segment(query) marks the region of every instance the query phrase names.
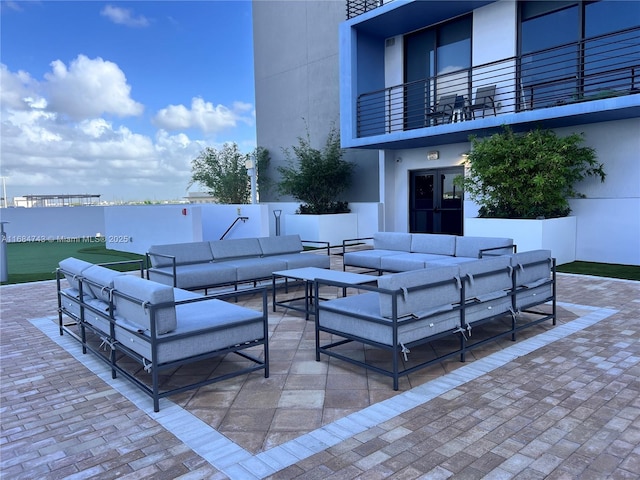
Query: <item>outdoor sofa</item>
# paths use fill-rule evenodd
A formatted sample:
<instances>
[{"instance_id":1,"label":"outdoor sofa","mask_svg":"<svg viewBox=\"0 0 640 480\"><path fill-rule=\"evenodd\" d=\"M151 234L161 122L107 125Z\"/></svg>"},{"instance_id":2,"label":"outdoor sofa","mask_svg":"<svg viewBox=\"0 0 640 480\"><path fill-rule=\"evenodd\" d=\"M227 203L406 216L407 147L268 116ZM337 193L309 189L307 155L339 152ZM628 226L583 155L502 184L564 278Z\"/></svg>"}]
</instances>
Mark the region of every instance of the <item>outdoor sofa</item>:
<instances>
[{"instance_id":1,"label":"outdoor sofa","mask_svg":"<svg viewBox=\"0 0 640 480\"><path fill-rule=\"evenodd\" d=\"M113 379L120 373L152 398L154 411L159 411L159 399L170 395L262 369L266 379L269 375L268 320L266 288L252 289L233 293L234 298L243 295L262 295L262 311L253 310L225 301L230 295L205 296L148 280L139 275L118 272L105 266L96 265L74 258L67 258L59 263L57 274L58 315L60 335L67 333L80 342L84 354L89 350L110 366ZM217 376L172 387L161 385L163 372L170 373L179 366L223 356L230 353L237 354L249 362L229 363L233 368ZM140 365L148 375L132 372L128 359L132 359ZM103 341L99 348L91 339L91 333ZM107 353L100 352L100 347L105 348Z\"/></svg>"},{"instance_id":2,"label":"outdoor sofa","mask_svg":"<svg viewBox=\"0 0 640 480\"><path fill-rule=\"evenodd\" d=\"M352 267L359 267L379 272L400 272L425 268L428 265L454 265L474 260L486 255L500 255L516 252L516 247L511 238L493 237L481 237L461 236L442 234L424 234L397 232L378 232L370 237L343 240L343 268ZM369 249L347 252L349 246L372 241L373 249Z\"/></svg>"},{"instance_id":3,"label":"outdoor sofa","mask_svg":"<svg viewBox=\"0 0 640 480\"><path fill-rule=\"evenodd\" d=\"M232 239L151 246L147 255L147 278L157 282L188 290L199 290L222 286L233 285L236 290L239 284L249 282L270 279L275 271L307 267L330 268L329 242L301 240L298 234L284 236ZM304 244L322 246L314 251L304 251Z\"/></svg>"},{"instance_id":4,"label":"outdoor sofa","mask_svg":"<svg viewBox=\"0 0 640 480\"><path fill-rule=\"evenodd\" d=\"M466 352L504 336L510 336L515 341L517 331L548 320L556 324L556 284L555 261L549 250L535 250L473 260L451 265L429 265L417 270L379 276L376 286L359 285L360 294L320 302L319 291L322 286L327 285L344 288L350 285L322 280L315 280L315 320L316 360L320 361L321 354L340 359L392 378L394 391L398 389L400 376L406 375L449 357L458 356L464 361ZM350 342L358 342L390 353L390 367L384 367L380 357L369 348L364 351L345 348ZM412 348L440 339L436 345L438 353L428 358L421 354L414 359L410 354ZM472 337L475 328L489 322L497 322L484 332L480 341Z\"/></svg>"}]
</instances>

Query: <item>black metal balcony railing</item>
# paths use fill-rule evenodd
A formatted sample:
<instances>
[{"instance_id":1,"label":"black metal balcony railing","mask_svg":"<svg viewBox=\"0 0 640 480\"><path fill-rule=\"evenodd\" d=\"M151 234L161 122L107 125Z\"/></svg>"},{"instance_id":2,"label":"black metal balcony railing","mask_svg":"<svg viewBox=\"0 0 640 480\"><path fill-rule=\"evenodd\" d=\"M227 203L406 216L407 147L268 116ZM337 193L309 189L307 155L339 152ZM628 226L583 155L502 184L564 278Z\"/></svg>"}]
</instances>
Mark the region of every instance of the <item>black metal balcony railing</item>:
<instances>
[{"instance_id":1,"label":"black metal balcony railing","mask_svg":"<svg viewBox=\"0 0 640 480\"><path fill-rule=\"evenodd\" d=\"M384 4L384 0L347 0L346 5L347 15L347 19L350 19L374 9Z\"/></svg>"},{"instance_id":2,"label":"black metal balcony railing","mask_svg":"<svg viewBox=\"0 0 640 480\"><path fill-rule=\"evenodd\" d=\"M363 137L432 126L464 120L472 120L489 115L502 115L617 96L640 93L640 26L612 34L474 67L362 94L357 98L357 137Z\"/></svg>"}]
</instances>

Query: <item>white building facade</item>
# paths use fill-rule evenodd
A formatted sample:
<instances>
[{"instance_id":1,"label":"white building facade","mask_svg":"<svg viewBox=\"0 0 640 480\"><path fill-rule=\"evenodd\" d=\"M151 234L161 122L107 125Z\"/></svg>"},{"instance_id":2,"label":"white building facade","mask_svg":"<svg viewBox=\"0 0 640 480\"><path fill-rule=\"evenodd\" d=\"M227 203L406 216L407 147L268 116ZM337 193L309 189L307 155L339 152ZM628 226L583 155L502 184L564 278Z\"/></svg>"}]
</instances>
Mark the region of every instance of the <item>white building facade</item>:
<instances>
[{"instance_id":1,"label":"white building facade","mask_svg":"<svg viewBox=\"0 0 640 480\"><path fill-rule=\"evenodd\" d=\"M638 65L640 58L640 4L636 2L517 2L507 1L395 1L368 10L372 3L352 2L364 6L361 12L340 25L341 69L341 134L345 148L378 148L380 154L381 198L385 206L385 230L464 234L464 217L476 217L477 209L452 185L451 178L463 173L464 154L469 148L468 135L486 136L498 130L505 124L520 132L540 126L554 129L559 134L584 133L585 145L595 148L608 176L605 183L587 179L578 187L588 198L571 200L572 208L577 220L576 256L579 260L640 265L640 175L639 148L640 79Z\"/></svg>"},{"instance_id":2,"label":"white building facade","mask_svg":"<svg viewBox=\"0 0 640 480\"><path fill-rule=\"evenodd\" d=\"M380 231L464 233L465 218L477 217L477 209L451 181L464 172L464 155L470 149L469 135L482 137L499 131L504 124L519 132L540 127L553 129L560 135L583 132L586 145L594 148L608 175L605 184L590 178L577 187L588 198L571 200L572 213L576 218L576 260L640 265L640 2L610 1L497 1L397 0L386 3L367 0L346 0L345 9L348 18L335 25L339 52L339 85L324 84L321 92L288 90L286 97L269 96L270 103L280 102L284 111L299 98L338 99L342 146L355 151L379 152L369 167L378 171L378 183L366 182L370 197L377 197L384 210ZM288 35L296 37L296 45L335 45L332 38L322 44L317 36L306 37L299 19L285 16L277 21L289 25ZM256 91L258 140L272 113L260 111L261 100L269 91L256 74ZM254 23L258 23L263 36L269 29L254 12ZM256 58L267 55L254 37ZM281 5L289 2L257 2L263 11L269 3ZM327 24L323 30L327 36L333 27ZM322 2L293 2L308 5Z\"/></svg>"}]
</instances>

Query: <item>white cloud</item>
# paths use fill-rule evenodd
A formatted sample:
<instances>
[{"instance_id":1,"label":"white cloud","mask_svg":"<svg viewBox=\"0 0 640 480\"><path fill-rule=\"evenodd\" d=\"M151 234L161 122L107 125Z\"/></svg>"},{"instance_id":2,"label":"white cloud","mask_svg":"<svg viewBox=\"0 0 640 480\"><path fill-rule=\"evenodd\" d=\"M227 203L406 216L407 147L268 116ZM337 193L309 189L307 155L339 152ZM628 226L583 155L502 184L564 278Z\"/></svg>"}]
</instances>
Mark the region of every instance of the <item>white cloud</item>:
<instances>
[{"instance_id":1,"label":"white cloud","mask_svg":"<svg viewBox=\"0 0 640 480\"><path fill-rule=\"evenodd\" d=\"M175 130L198 129L205 133L216 133L228 128L235 127L241 122L251 125L253 121L253 114L252 105L244 102L234 102L232 109L222 105L215 106L210 102L205 102L201 97L193 97L190 109L182 105L171 105L159 111L154 118L154 124L164 129Z\"/></svg>"},{"instance_id":2,"label":"white cloud","mask_svg":"<svg viewBox=\"0 0 640 480\"><path fill-rule=\"evenodd\" d=\"M145 27L150 24L149 20L145 17L141 15L135 17L131 10L113 6L114 5L106 5L101 12L101 15L107 17L114 23L131 27Z\"/></svg>"},{"instance_id":3,"label":"white cloud","mask_svg":"<svg viewBox=\"0 0 640 480\"><path fill-rule=\"evenodd\" d=\"M139 134L115 118L103 117L103 113L123 113L138 105L130 99L124 77L117 65L100 59L92 60L80 56L67 70L61 62L40 83L24 72L11 72L5 65L0 64L2 87L0 146L2 152L1 173L6 179L9 197L31 194L83 193L102 194L104 200L137 199L173 199L185 196L191 173L191 161L212 141L194 139L184 132L170 132L175 129L160 128L153 134ZM253 122L252 104L237 102L229 108L195 99L190 109L179 106L163 119L181 120L184 128L197 127L209 132L235 126L239 122ZM91 97L92 88L86 86L91 78L104 82L102 87L110 91L111 101L96 93L96 98ZM82 105L63 93L63 85L91 105ZM119 89L111 90L106 78L120 84Z\"/></svg>"},{"instance_id":4,"label":"white cloud","mask_svg":"<svg viewBox=\"0 0 640 480\"><path fill-rule=\"evenodd\" d=\"M49 108L56 112L63 113L75 120L79 120L97 117L105 113L113 114L121 117L141 115L145 107L130 97L131 88L127 83L125 75L117 64L100 58L90 59L84 55L80 55L68 67L61 61L57 60L51 63L52 72L45 75L49 92Z\"/></svg>"},{"instance_id":5,"label":"white cloud","mask_svg":"<svg viewBox=\"0 0 640 480\"><path fill-rule=\"evenodd\" d=\"M0 84L3 88L0 88L0 102L5 108L20 109L20 110L30 108L25 100L37 90L37 82L31 78L29 74L23 71L19 71L15 73L10 72L4 64L0 64Z\"/></svg>"}]
</instances>

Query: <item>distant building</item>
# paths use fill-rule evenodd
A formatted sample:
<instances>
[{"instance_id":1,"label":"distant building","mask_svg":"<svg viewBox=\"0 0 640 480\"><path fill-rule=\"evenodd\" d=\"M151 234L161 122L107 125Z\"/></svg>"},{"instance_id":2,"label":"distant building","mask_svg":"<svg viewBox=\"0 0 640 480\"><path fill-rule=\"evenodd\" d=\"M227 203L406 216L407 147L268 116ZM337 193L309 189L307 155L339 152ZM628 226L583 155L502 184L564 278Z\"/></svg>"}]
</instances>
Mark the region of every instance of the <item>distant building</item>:
<instances>
[{"instance_id":1,"label":"distant building","mask_svg":"<svg viewBox=\"0 0 640 480\"><path fill-rule=\"evenodd\" d=\"M76 206L94 206L99 204L100 194L54 194L52 195L30 195L15 197L14 196L13 203L15 207L24 207L28 208L37 207L53 207Z\"/></svg>"},{"instance_id":2,"label":"distant building","mask_svg":"<svg viewBox=\"0 0 640 480\"><path fill-rule=\"evenodd\" d=\"M193 204L216 203L216 198L204 192L188 192L188 196L185 197L188 203Z\"/></svg>"}]
</instances>

